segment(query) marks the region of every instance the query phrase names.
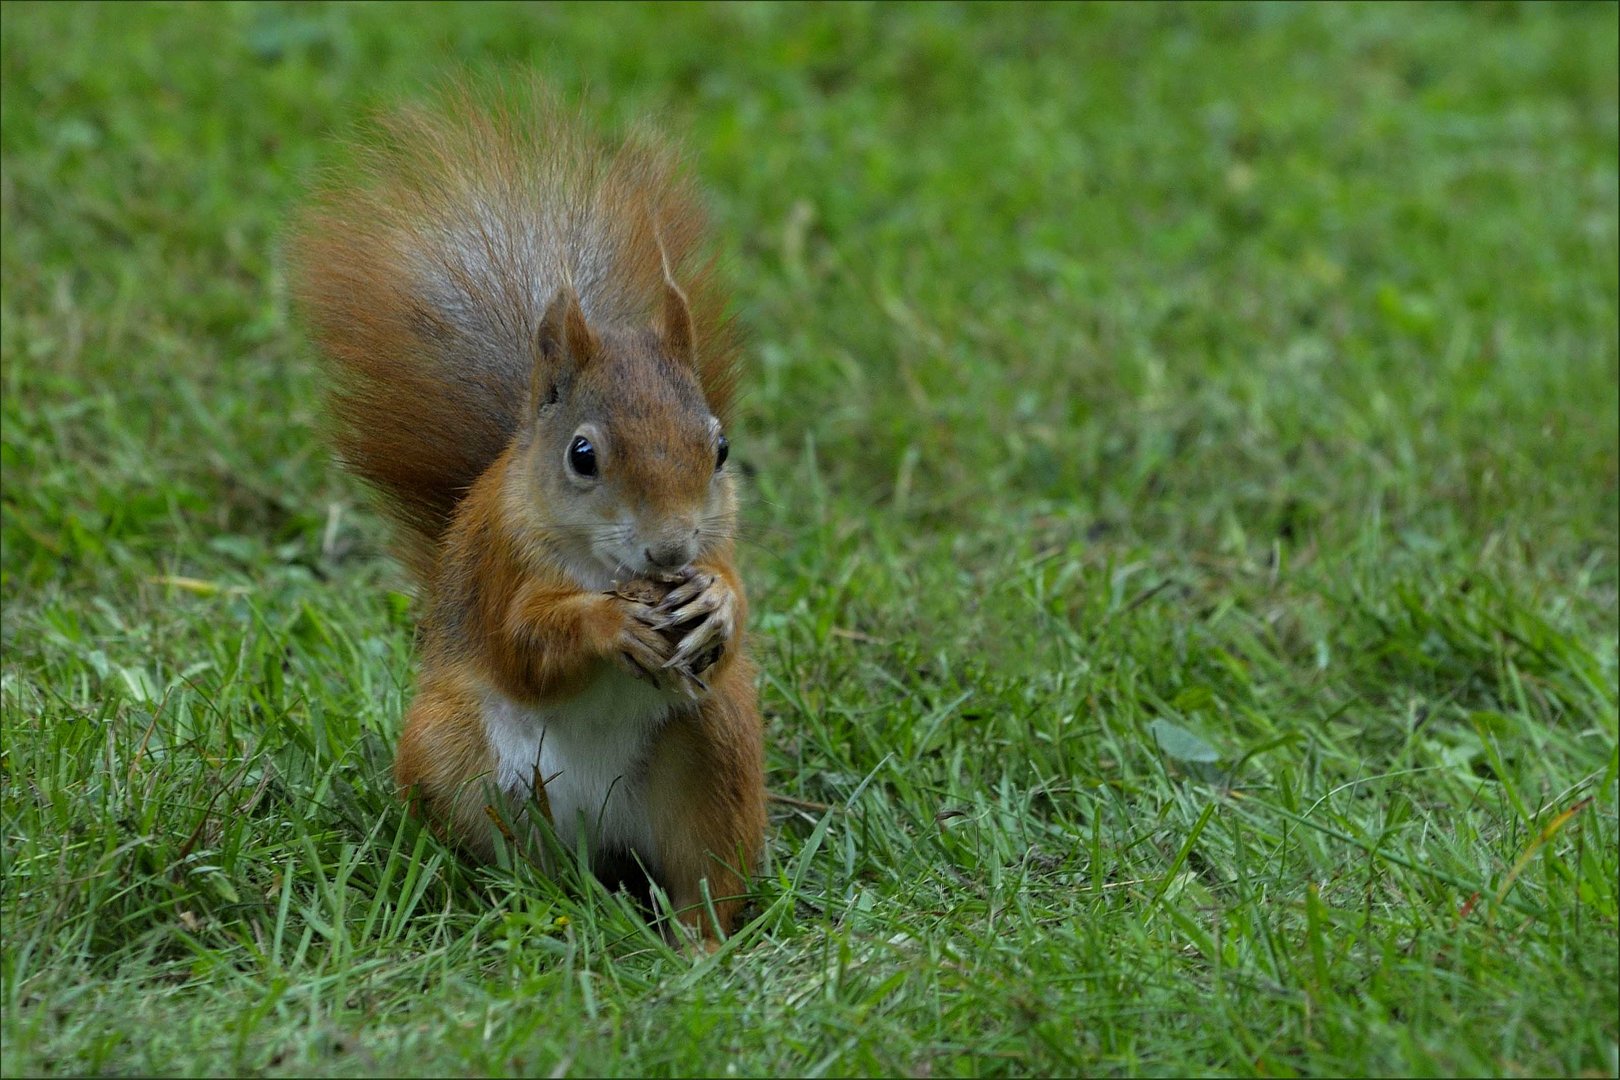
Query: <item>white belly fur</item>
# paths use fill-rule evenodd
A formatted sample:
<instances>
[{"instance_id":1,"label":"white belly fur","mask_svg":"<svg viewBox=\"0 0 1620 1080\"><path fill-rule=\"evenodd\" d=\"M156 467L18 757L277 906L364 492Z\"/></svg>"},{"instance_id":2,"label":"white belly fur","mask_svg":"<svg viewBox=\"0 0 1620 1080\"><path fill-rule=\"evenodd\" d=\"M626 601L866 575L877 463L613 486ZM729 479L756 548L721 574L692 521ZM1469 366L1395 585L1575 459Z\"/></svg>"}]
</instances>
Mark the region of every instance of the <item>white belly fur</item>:
<instances>
[{"instance_id":1,"label":"white belly fur","mask_svg":"<svg viewBox=\"0 0 1620 1080\"><path fill-rule=\"evenodd\" d=\"M609 670L578 694L563 702L540 707L523 706L495 690L487 692L483 713L485 728L495 760L496 785L506 794L527 801L537 761L559 840L571 851L577 849L582 825L591 852L614 849L636 853L651 870L657 863L646 804L645 764L650 742L678 700L618 670Z\"/></svg>"}]
</instances>

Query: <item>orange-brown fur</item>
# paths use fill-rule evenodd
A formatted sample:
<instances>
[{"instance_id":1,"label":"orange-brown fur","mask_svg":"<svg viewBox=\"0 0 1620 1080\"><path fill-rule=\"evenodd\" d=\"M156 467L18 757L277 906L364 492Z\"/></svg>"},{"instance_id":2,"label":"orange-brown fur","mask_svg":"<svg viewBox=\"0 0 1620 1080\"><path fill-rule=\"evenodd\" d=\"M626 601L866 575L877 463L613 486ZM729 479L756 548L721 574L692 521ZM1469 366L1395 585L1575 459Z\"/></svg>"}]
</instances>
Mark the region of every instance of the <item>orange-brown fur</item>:
<instances>
[{"instance_id":1,"label":"orange-brown fur","mask_svg":"<svg viewBox=\"0 0 1620 1080\"><path fill-rule=\"evenodd\" d=\"M650 808L661 848L677 855L669 859L666 884L673 904L687 924L709 929L703 901L705 877L709 899L721 932L728 931L742 903L745 880L759 854L766 823L763 798L763 777L757 738L759 719L752 700L753 670L748 662L733 663L713 680L714 693L693 712L675 718L657 744L650 765Z\"/></svg>"},{"instance_id":2,"label":"orange-brown fur","mask_svg":"<svg viewBox=\"0 0 1620 1080\"><path fill-rule=\"evenodd\" d=\"M524 723L544 724L587 689L639 678L675 703L650 738L640 764L659 874L684 922L708 935L729 932L765 829L761 723L742 629L747 607L733 561L730 475L715 466L713 423L729 418L737 346L711 264L698 256L704 226L695 195L670 152L645 137L608 153L542 93L489 98L456 89L439 109L406 109L379 120L352 169L326 185L291 244L295 291L331 372L333 439L344 465L376 489L397 526L401 557L424 588L420 675L396 757L395 779L437 829L475 856L493 855L498 830L523 845L537 826L494 790L499 740L485 727L491 694ZM635 596L634 584L664 595L685 580L707 607L696 623L722 650L710 667L680 657L678 636L694 623L656 629L674 616ZM602 474L563 472L578 432L591 432ZM649 561L658 547L694 556L677 574ZM601 587L599 561L628 587ZM603 716L602 738L613 738L614 716ZM655 672L634 655L665 660Z\"/></svg>"}]
</instances>

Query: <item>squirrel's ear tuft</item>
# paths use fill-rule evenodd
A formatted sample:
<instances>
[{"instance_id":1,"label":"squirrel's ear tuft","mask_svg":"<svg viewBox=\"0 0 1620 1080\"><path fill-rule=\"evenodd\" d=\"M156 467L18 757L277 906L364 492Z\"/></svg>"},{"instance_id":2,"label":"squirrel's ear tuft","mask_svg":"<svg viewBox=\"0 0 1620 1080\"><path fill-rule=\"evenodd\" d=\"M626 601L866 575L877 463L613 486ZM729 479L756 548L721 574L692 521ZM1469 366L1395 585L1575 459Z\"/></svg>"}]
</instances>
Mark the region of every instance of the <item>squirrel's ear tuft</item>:
<instances>
[{"instance_id":1,"label":"squirrel's ear tuft","mask_svg":"<svg viewBox=\"0 0 1620 1080\"><path fill-rule=\"evenodd\" d=\"M599 352L599 342L587 324L577 294L570 285L562 285L549 303L536 333L535 339L537 359L552 365L582 366Z\"/></svg>"},{"instance_id":2,"label":"squirrel's ear tuft","mask_svg":"<svg viewBox=\"0 0 1620 1080\"><path fill-rule=\"evenodd\" d=\"M662 342L673 358L688 366L695 363L695 331L687 297L673 279L665 274L660 334Z\"/></svg>"}]
</instances>

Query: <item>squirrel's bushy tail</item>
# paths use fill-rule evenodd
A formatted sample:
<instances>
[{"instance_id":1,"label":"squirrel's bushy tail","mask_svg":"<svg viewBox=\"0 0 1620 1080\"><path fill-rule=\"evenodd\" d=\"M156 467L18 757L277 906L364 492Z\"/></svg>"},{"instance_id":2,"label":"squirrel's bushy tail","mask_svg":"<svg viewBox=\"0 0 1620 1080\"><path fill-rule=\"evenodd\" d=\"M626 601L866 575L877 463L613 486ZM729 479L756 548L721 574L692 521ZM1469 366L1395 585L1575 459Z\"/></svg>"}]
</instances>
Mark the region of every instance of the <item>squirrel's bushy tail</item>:
<instances>
[{"instance_id":1,"label":"squirrel's bushy tail","mask_svg":"<svg viewBox=\"0 0 1620 1080\"><path fill-rule=\"evenodd\" d=\"M412 572L425 579L459 499L505 448L523 420L535 355L534 335L547 304L562 283L572 283L588 321L602 325L646 325L662 295L664 255L688 297L696 334L700 382L715 413L725 420L732 394L735 343L711 261L699 261L704 222L700 204L673 151L652 137L633 137L617 148L599 143L578 118L538 87L483 95L458 85L431 107L406 108L376 117L350 163L334 171L297 223L289 247L293 295L327 364L333 444L345 467L376 488L399 529L401 555Z\"/></svg>"}]
</instances>

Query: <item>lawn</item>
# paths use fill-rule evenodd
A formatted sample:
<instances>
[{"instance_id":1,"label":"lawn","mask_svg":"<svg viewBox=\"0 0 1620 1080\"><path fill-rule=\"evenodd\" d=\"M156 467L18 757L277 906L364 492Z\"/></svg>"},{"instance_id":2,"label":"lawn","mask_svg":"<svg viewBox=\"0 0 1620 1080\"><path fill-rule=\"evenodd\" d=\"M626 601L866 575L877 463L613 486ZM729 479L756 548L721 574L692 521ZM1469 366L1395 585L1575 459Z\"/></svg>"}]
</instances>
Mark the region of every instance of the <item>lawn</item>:
<instances>
[{"instance_id":1,"label":"lawn","mask_svg":"<svg viewBox=\"0 0 1620 1080\"><path fill-rule=\"evenodd\" d=\"M1568 1074L1620 1073L1620 759L1617 755L1620 349L1617 345L1617 7L1613 4L1376 6L92 6L7 3L0 12L3 233L3 670L1 1072L22 1074ZM324 451L314 357L288 303L282 246L288 219L341 135L373 106L420 95L460 66L495 75L537 70L611 129L650 114L683 140L707 191L750 349L733 453L747 474L744 561L777 802L745 927L712 958L669 948L622 896L519 868L471 868L412 824L395 800L386 769L411 684L413 603L375 512Z\"/></svg>"}]
</instances>

